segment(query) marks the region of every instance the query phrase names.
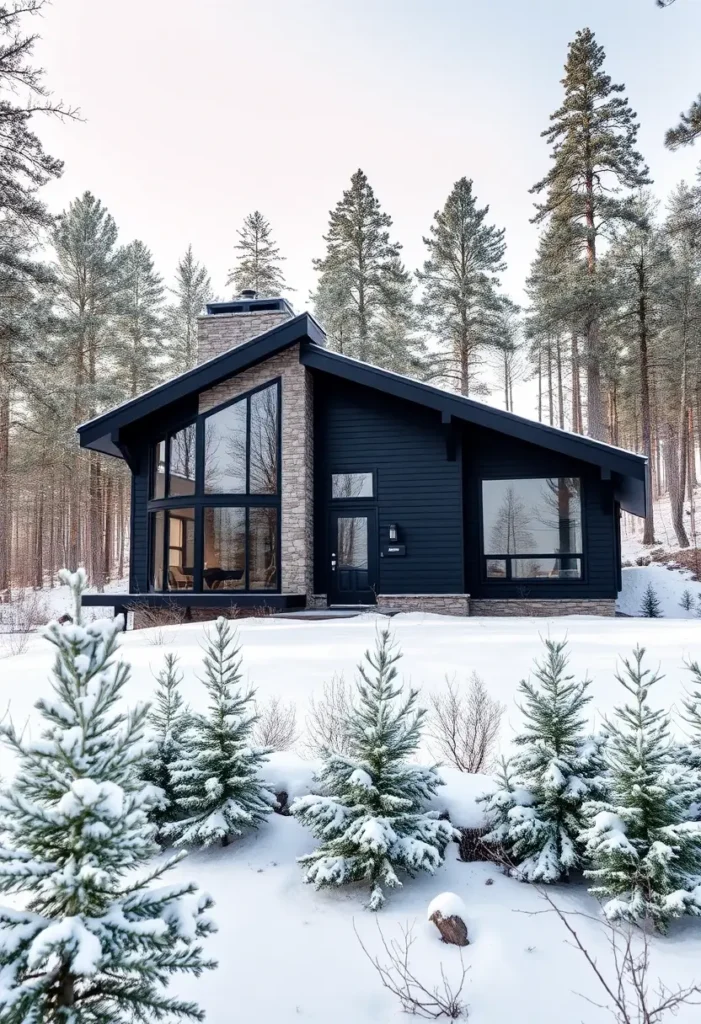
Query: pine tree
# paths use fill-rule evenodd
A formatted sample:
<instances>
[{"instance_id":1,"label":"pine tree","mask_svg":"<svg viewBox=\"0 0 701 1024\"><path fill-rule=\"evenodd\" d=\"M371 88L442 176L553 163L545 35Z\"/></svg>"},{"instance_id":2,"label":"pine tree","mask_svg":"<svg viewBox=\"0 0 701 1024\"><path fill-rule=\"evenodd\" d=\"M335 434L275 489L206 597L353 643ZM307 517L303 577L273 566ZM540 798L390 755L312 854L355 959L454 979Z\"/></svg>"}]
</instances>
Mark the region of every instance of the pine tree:
<instances>
[{"instance_id":1,"label":"pine tree","mask_svg":"<svg viewBox=\"0 0 701 1024\"><path fill-rule=\"evenodd\" d=\"M155 748L150 750L142 771L145 781L154 785L163 791L165 805L154 810L152 820L159 826L177 814L177 797L172 775L175 766L184 756L185 736L190 720L189 712L185 706L180 690L183 675L178 666L178 656L167 653L164 666L156 677L157 683L154 705L149 715L148 724L153 734Z\"/></svg>"},{"instance_id":2,"label":"pine tree","mask_svg":"<svg viewBox=\"0 0 701 1024\"><path fill-rule=\"evenodd\" d=\"M587 693L591 681L574 682L574 676L567 674L567 642L545 639L545 659L534 662L537 684L525 679L518 686L524 703L520 708L525 718L525 730L515 740L520 749L511 762L508 786L503 782L489 798L487 823L491 828L484 841L500 846L514 866L513 875L531 882L556 882L581 866L582 854L579 834L583 826L583 806L586 800L603 793L602 764L602 737L585 737L583 712L592 697Z\"/></svg>"},{"instance_id":3,"label":"pine tree","mask_svg":"<svg viewBox=\"0 0 701 1024\"><path fill-rule=\"evenodd\" d=\"M420 371L423 347L416 334L412 279L400 259L401 245L390 240L391 217L383 212L363 171L359 170L352 176L351 185L330 215L329 229L324 237L327 247L325 256L313 262L320 276L317 291L313 297L315 312L326 328L331 346L347 355L398 372L407 373ZM330 311L332 318L323 319Z\"/></svg>"},{"instance_id":4,"label":"pine tree","mask_svg":"<svg viewBox=\"0 0 701 1024\"><path fill-rule=\"evenodd\" d=\"M275 795L264 787L258 773L270 750L251 747L253 729L256 719L253 690L243 690L241 682L241 658L237 638L228 620L221 617L216 620L213 634L208 635L204 659L205 685L209 695L209 709L207 715L193 715L185 743L183 757L175 764L171 775L184 818L163 827L163 834L175 837L175 845L208 846L219 841L226 846L230 837L242 834L246 829L257 827L276 804Z\"/></svg>"},{"instance_id":5,"label":"pine tree","mask_svg":"<svg viewBox=\"0 0 701 1024\"><path fill-rule=\"evenodd\" d=\"M115 659L121 619L82 624L80 600L87 581L84 571L61 574L75 595L74 622L67 625L50 624L46 635L56 649L52 698L42 699L36 704L46 726L42 738L31 741L6 724L1 734L19 760L17 776L4 790L0 804L0 891L25 895L21 909L0 908L0 1015L6 1024L111 1024L137 1020L204 1019L196 1004L167 996L168 976L184 971L196 975L217 965L204 957L198 941L215 929L206 913L212 902L189 883L155 886L180 856L137 873L157 850L147 815L160 793L142 783L138 769L144 755L147 704L125 713L118 703L130 671L127 661Z\"/></svg>"},{"instance_id":6,"label":"pine tree","mask_svg":"<svg viewBox=\"0 0 701 1024\"><path fill-rule=\"evenodd\" d=\"M55 298L59 318L58 333L60 347L56 355L60 359L67 386L74 393L66 396L72 417L71 430L79 422L95 415L104 406L117 401L119 397L112 374L100 374L107 347L112 346L124 291L125 251L117 246L118 232L116 223L110 213L92 193L86 192L70 203L68 208L59 216L52 236L55 258L53 268L57 283Z\"/></svg>"},{"instance_id":7,"label":"pine tree","mask_svg":"<svg viewBox=\"0 0 701 1024\"><path fill-rule=\"evenodd\" d=\"M174 374L182 373L194 366L197 361L197 317L204 312L206 304L212 297L211 283L206 267L195 260L190 244L177 266L175 287L169 289L175 301L166 310L164 316L164 333L168 341L168 351L171 369Z\"/></svg>"},{"instance_id":8,"label":"pine tree","mask_svg":"<svg viewBox=\"0 0 701 1024\"><path fill-rule=\"evenodd\" d=\"M286 258L280 255L280 250L273 239L271 226L261 212L256 210L244 219L242 229L237 232L239 241L234 248L238 251L236 267L230 270L226 283L227 287L233 284L236 294L245 289L253 289L261 296L279 296L289 288L285 280L281 264Z\"/></svg>"},{"instance_id":9,"label":"pine tree","mask_svg":"<svg viewBox=\"0 0 701 1024\"><path fill-rule=\"evenodd\" d=\"M141 240L135 240L124 248L123 255L122 283L123 287L120 310L120 328L117 347L118 375L124 396L133 397L153 386L166 375L165 351L163 333L163 320L161 308L164 300L164 289L161 276L156 273L151 252Z\"/></svg>"},{"instance_id":10,"label":"pine tree","mask_svg":"<svg viewBox=\"0 0 701 1024\"><path fill-rule=\"evenodd\" d=\"M601 384L602 345L600 337L600 311L596 295L597 240L616 223L630 216L630 205L622 190L636 189L649 183L648 170L636 149L637 131L636 116L626 100L617 94L623 92L624 86L613 84L603 69L605 53L589 28L578 31L569 47L563 83L565 94L563 105L551 116L551 126L541 134L552 147L552 167L531 191L546 196L537 206L536 221L553 220L568 223L578 247L584 252L586 271L591 280L591 300L587 314L585 361L587 384L587 423L590 436L605 440L606 427Z\"/></svg>"},{"instance_id":11,"label":"pine tree","mask_svg":"<svg viewBox=\"0 0 701 1024\"><path fill-rule=\"evenodd\" d=\"M365 880L371 886L369 909L378 910L386 899L382 888L401 886L398 870L412 875L419 870L434 871L442 863L447 843L458 835L454 827L426 809L426 804L442 782L434 768L406 763L418 747L424 711L416 708L418 693L412 690L404 697L395 666L401 656L387 630L378 635L374 654L367 651L359 668L357 695L348 724L350 752L346 757L327 751L319 778L324 795L303 796L291 805L291 813L321 840L321 846L299 860L306 869L306 881L320 887L334 886Z\"/></svg>"},{"instance_id":12,"label":"pine tree","mask_svg":"<svg viewBox=\"0 0 701 1024\"><path fill-rule=\"evenodd\" d=\"M665 144L670 150L675 150L683 146L693 144L701 134L701 94L690 104L688 111L680 113L680 119L677 125L667 131L665 135Z\"/></svg>"},{"instance_id":13,"label":"pine tree","mask_svg":"<svg viewBox=\"0 0 701 1024\"><path fill-rule=\"evenodd\" d=\"M649 582L645 590L641 606L641 615L644 617L656 618L661 616L661 605L651 582Z\"/></svg>"},{"instance_id":14,"label":"pine tree","mask_svg":"<svg viewBox=\"0 0 701 1024\"><path fill-rule=\"evenodd\" d=\"M25 18L40 14L47 0L27 0L0 6L0 135L3 144L0 148L0 328L0 595L8 591L11 581L12 528L11 434L13 425L12 404L27 397L22 385L28 382L28 369L36 352L39 333L36 321L35 287L46 282L46 268L33 256L40 230L50 226L53 219L38 194L42 186L62 175L63 163L46 152L34 128L41 115L74 118L77 113L61 103L53 103L43 82L43 70L31 64L37 34L24 34Z\"/></svg>"},{"instance_id":15,"label":"pine tree","mask_svg":"<svg viewBox=\"0 0 701 1024\"><path fill-rule=\"evenodd\" d=\"M628 371L633 378L635 391L639 394L642 450L653 465L653 427L652 418L653 360L658 366L658 377L661 360L655 358L656 347L659 343L663 324L663 314L667 271L671 261L670 245L656 222L657 204L646 190L638 196L631 207L633 218L614 229L611 247L604 260L614 295L609 333L618 330L626 351L630 353ZM643 537L643 544L654 544L654 528L653 503L649 502Z\"/></svg>"},{"instance_id":16,"label":"pine tree","mask_svg":"<svg viewBox=\"0 0 701 1024\"><path fill-rule=\"evenodd\" d=\"M652 709L649 704L650 690L662 677L643 666L645 650L638 647L615 676L633 700L615 710L615 721L607 722L610 738L606 755L611 798L588 805L589 827L581 834L592 866L585 875L596 883L591 891L595 896L608 898L602 909L609 920L650 921L663 932L669 919L684 914L701 915L701 823L686 820L687 809L699 795L699 775L674 762L674 750L669 741L670 721L665 711Z\"/></svg>"},{"instance_id":17,"label":"pine tree","mask_svg":"<svg viewBox=\"0 0 701 1024\"><path fill-rule=\"evenodd\" d=\"M482 351L495 342L498 335L499 279L506 266L503 260L505 251L504 230L486 223L489 207L478 208L472 180L461 178L455 184L442 210L436 212L429 236L422 239L430 254L417 276L424 288L421 310L422 316L439 348L432 358L432 375L466 396L475 393Z\"/></svg>"},{"instance_id":18,"label":"pine tree","mask_svg":"<svg viewBox=\"0 0 701 1024\"><path fill-rule=\"evenodd\" d=\"M679 604L682 609L688 611L693 610L694 604L694 596L688 588L683 591L680 599Z\"/></svg>"}]
</instances>

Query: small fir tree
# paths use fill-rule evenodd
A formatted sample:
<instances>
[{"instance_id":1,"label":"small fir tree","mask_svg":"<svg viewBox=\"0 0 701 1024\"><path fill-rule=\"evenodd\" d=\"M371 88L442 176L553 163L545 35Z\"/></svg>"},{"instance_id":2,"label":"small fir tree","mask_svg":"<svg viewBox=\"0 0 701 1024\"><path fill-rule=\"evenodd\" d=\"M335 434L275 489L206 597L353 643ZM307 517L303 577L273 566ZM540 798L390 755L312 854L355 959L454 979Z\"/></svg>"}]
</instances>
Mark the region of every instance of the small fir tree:
<instances>
[{"instance_id":1,"label":"small fir tree","mask_svg":"<svg viewBox=\"0 0 701 1024\"><path fill-rule=\"evenodd\" d=\"M684 914L701 915L701 823L687 820L687 809L698 796L699 775L674 761L675 748L669 743L670 718L663 710L653 710L649 704L649 692L662 677L643 666L644 648L638 647L615 676L633 699L615 710L615 720L607 723L610 734L607 758L611 797L588 805L589 826L582 835L592 867L585 874L596 883L590 891L597 897L606 898L602 911L609 920L650 921L663 932L669 919Z\"/></svg>"},{"instance_id":2,"label":"small fir tree","mask_svg":"<svg viewBox=\"0 0 701 1024\"><path fill-rule=\"evenodd\" d=\"M567 673L566 641L557 642L547 639L545 659L535 662L536 684L528 680L521 681L519 688L523 701L521 709L526 721L524 732L515 738L520 750L511 763L512 773L485 802L490 831L485 837L485 842L498 844L513 865L512 872L516 877L533 882L556 882L582 865L582 850L579 837L584 821L583 806L585 801L604 792L602 752L603 737L585 737L583 712L591 697L588 693L590 681L575 682L573 675Z\"/></svg>"},{"instance_id":3,"label":"small fir tree","mask_svg":"<svg viewBox=\"0 0 701 1024\"><path fill-rule=\"evenodd\" d=\"M290 290L285 280L282 265L285 258L280 255L280 250L273 239L271 225L259 210L245 217L241 230L237 232L240 241L235 245L237 266L230 270L226 283L227 287L233 285L237 294L246 289L254 289L260 296L279 296L286 290Z\"/></svg>"},{"instance_id":4,"label":"small fir tree","mask_svg":"<svg viewBox=\"0 0 701 1024\"><path fill-rule=\"evenodd\" d=\"M306 869L306 881L319 887L336 886L357 881L367 881L371 887L370 910L378 910L386 899L382 888L402 885L397 872L434 871L442 863L447 843L459 835L449 822L426 810L426 804L442 782L434 768L409 764L406 759L416 752L425 711L416 708L418 693L413 689L404 697L401 684L397 682L396 664L401 656L387 630L378 635L375 651L365 653L365 663L360 665L357 694L348 725L350 752L346 757L326 750L319 778L324 795L310 795L294 801L290 811L322 841L319 848L299 860Z\"/></svg>"},{"instance_id":5,"label":"small fir tree","mask_svg":"<svg viewBox=\"0 0 701 1024\"><path fill-rule=\"evenodd\" d=\"M641 616L653 618L661 617L661 605L651 582L649 582L644 593L641 606Z\"/></svg>"},{"instance_id":6,"label":"small fir tree","mask_svg":"<svg viewBox=\"0 0 701 1024\"><path fill-rule=\"evenodd\" d=\"M515 808L533 806L533 796L530 792L519 787L514 777L513 761L502 756L498 762L494 777L496 784L493 790L477 798L477 802L483 805L484 818L489 827L488 842L502 852L506 860L505 850L510 844L510 834L513 823L513 812Z\"/></svg>"},{"instance_id":7,"label":"small fir tree","mask_svg":"<svg viewBox=\"0 0 701 1024\"><path fill-rule=\"evenodd\" d=\"M198 940L215 929L206 913L212 902L189 883L153 886L182 855L137 873L157 850L148 813L161 794L141 782L139 770L144 754L147 704L125 713L117 705L131 669L126 661L115 658L121 619L82 624L80 601L87 582L84 570L60 575L71 588L75 600L74 621L68 625L50 624L45 635L56 648L52 697L36 704L46 726L42 738L32 741L17 734L10 724L2 728L3 738L19 759L18 774L0 798L0 891L23 894L22 909L0 908L0 1018L9 1024L99 1024L168 1019L202 1020L204 1015L194 1003L168 997L166 987L169 975L182 972L198 974L217 965L204 957Z\"/></svg>"},{"instance_id":8,"label":"small fir tree","mask_svg":"<svg viewBox=\"0 0 701 1024\"><path fill-rule=\"evenodd\" d=\"M682 702L683 707L682 718L688 728L689 742L684 747L680 760L689 767L701 772L701 666L696 662L690 662L687 666L693 677L694 688L689 692ZM692 816L696 818L701 817L701 805L693 807L691 811Z\"/></svg>"},{"instance_id":9,"label":"small fir tree","mask_svg":"<svg viewBox=\"0 0 701 1024\"><path fill-rule=\"evenodd\" d=\"M693 610L694 606L694 596L691 591L687 588L682 593L679 604L681 608L687 611Z\"/></svg>"},{"instance_id":10,"label":"small fir tree","mask_svg":"<svg viewBox=\"0 0 701 1024\"><path fill-rule=\"evenodd\" d=\"M164 793L164 805L153 810L152 819L159 827L177 815L177 797L172 775L175 765L184 757L184 741L190 718L179 689L183 676L178 667L178 657L173 654L166 654L164 666L156 677L157 683L154 705L151 710L148 721L154 736L154 749L150 750L142 771L144 780L156 786Z\"/></svg>"},{"instance_id":11,"label":"small fir tree","mask_svg":"<svg viewBox=\"0 0 701 1024\"><path fill-rule=\"evenodd\" d=\"M253 690L244 690L241 683L241 657L236 635L228 621L221 617L216 621L214 633L208 635L204 661L206 687L210 698L208 714L193 716L184 746L183 756L173 767L172 778L183 819L167 824L162 831L175 839L175 845L208 846L219 841L226 846L230 838L259 825L276 804L276 796L265 788L258 773L268 754L269 749L252 747L252 732L256 719Z\"/></svg>"}]
</instances>

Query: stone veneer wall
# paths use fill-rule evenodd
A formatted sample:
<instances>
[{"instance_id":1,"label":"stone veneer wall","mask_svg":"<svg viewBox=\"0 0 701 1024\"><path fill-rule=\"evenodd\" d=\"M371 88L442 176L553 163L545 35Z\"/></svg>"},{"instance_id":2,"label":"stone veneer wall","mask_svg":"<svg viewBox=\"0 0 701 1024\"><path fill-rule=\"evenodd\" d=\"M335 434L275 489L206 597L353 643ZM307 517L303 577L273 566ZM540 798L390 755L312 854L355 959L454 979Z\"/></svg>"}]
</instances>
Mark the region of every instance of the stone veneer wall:
<instances>
[{"instance_id":1,"label":"stone veneer wall","mask_svg":"<svg viewBox=\"0 0 701 1024\"><path fill-rule=\"evenodd\" d=\"M201 363L240 345L258 335L266 332L292 317L288 310L277 311L205 315L198 317L198 362Z\"/></svg>"},{"instance_id":2,"label":"stone veneer wall","mask_svg":"<svg viewBox=\"0 0 701 1024\"><path fill-rule=\"evenodd\" d=\"M465 594L429 594L425 595L409 594L379 594L377 600L377 609L380 613L385 612L430 612L458 616L469 616L469 596Z\"/></svg>"},{"instance_id":3,"label":"stone veneer wall","mask_svg":"<svg viewBox=\"0 0 701 1024\"><path fill-rule=\"evenodd\" d=\"M520 616L539 617L577 615L615 616L615 601L611 599L542 599L516 598L514 599L470 599L470 614L478 616Z\"/></svg>"},{"instance_id":4,"label":"stone veneer wall","mask_svg":"<svg viewBox=\"0 0 701 1024\"><path fill-rule=\"evenodd\" d=\"M294 345L202 393L199 400L199 412L203 413L248 391L277 378L281 378L282 429L281 559L281 589L284 594L311 594L313 589L313 407L312 378L299 360L299 345ZM257 326L263 317L257 316Z\"/></svg>"}]
</instances>

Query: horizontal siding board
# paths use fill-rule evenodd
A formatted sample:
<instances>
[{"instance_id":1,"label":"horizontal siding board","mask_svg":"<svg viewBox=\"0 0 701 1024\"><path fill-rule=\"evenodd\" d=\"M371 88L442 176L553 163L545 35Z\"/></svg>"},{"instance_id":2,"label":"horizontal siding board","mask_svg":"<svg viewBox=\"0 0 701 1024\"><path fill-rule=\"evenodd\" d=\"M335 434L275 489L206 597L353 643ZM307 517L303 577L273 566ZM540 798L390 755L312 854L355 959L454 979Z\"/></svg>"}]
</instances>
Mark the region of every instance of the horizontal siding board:
<instances>
[{"instance_id":1,"label":"horizontal siding board","mask_svg":"<svg viewBox=\"0 0 701 1024\"><path fill-rule=\"evenodd\" d=\"M438 413L327 375L315 388L315 589L322 594L327 590L328 555L327 534L331 504L329 497L331 472L375 470L377 483L376 500L380 547L388 543L389 523L396 522L407 553L404 558L379 558L379 594L464 593L462 545L462 468L460 460L448 461L444 431Z\"/></svg>"}]
</instances>

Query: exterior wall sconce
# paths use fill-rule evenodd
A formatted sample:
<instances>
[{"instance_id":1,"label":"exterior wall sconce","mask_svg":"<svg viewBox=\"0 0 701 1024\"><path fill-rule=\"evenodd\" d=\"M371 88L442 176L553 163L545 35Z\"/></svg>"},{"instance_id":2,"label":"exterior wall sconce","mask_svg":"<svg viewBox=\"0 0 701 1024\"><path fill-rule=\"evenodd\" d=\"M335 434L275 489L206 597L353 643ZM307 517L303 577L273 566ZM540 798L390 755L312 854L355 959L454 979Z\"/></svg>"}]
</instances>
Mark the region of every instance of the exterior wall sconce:
<instances>
[{"instance_id":1,"label":"exterior wall sconce","mask_svg":"<svg viewBox=\"0 0 701 1024\"><path fill-rule=\"evenodd\" d=\"M389 535L388 533L390 543L396 543L398 540L398 528L396 523L390 523L389 526Z\"/></svg>"}]
</instances>

